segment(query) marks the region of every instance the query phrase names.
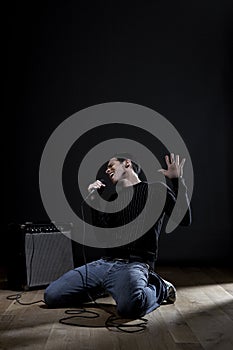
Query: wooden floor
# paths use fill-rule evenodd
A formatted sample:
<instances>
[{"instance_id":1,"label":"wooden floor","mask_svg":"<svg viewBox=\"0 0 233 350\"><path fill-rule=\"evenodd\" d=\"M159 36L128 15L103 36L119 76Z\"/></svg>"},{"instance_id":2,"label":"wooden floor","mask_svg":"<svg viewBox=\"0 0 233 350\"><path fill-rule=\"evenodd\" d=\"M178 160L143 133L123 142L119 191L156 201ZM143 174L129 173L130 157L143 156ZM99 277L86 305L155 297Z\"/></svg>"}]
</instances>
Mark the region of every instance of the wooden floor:
<instances>
[{"instance_id":1,"label":"wooden floor","mask_svg":"<svg viewBox=\"0 0 233 350\"><path fill-rule=\"evenodd\" d=\"M164 266L157 269L161 276L175 283L177 290L177 302L173 305L164 305L146 316L148 323L145 330L141 332L129 334L116 329L109 330L104 326L109 314L105 311L99 309L100 317L95 319L79 319L75 317L72 321L76 324L85 321L86 327L71 326L59 323L59 319L67 316L64 309L47 309L42 302L27 307L6 299L7 295L16 293L5 289L0 291L1 331L0 349L30 349L37 350L44 349L48 350L52 349L56 350L65 349L92 350L96 349L107 350L132 350L148 350L152 349L159 350L198 350L202 349L233 350L233 272L228 268L202 267L172 267ZM20 300L26 302L36 301L43 298L43 290L25 292ZM113 300L109 297L98 301L109 305L105 305L105 309L114 309ZM94 310L93 305L89 305L87 310Z\"/></svg>"}]
</instances>

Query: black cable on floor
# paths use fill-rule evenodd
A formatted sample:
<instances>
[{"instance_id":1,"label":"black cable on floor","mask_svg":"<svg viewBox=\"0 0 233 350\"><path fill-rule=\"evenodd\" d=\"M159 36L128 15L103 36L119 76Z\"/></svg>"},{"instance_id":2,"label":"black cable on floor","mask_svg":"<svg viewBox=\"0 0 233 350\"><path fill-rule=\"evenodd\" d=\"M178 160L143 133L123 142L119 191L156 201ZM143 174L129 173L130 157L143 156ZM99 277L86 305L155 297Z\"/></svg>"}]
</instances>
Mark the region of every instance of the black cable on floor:
<instances>
[{"instance_id":1,"label":"black cable on floor","mask_svg":"<svg viewBox=\"0 0 233 350\"><path fill-rule=\"evenodd\" d=\"M31 305L36 304L41 302L45 303L45 301L44 300L40 300L32 302L27 303L23 302L20 301L21 298L24 293L18 293L16 294L10 295L6 297L9 300L15 300L15 302L20 304L21 305Z\"/></svg>"},{"instance_id":2,"label":"black cable on floor","mask_svg":"<svg viewBox=\"0 0 233 350\"><path fill-rule=\"evenodd\" d=\"M148 322L148 320L144 318L138 318L141 322L133 324L128 324L121 322L119 322L119 320L123 320L122 318L111 314L107 319L105 322L105 327L110 331L114 328L127 333L135 333L140 332L145 330ZM70 325L79 327L96 328L101 328L104 326L102 325L93 325L77 323L70 322L70 320L80 318L91 319L100 317L100 316L99 312L89 311L83 308L80 309L68 310L65 311L66 314L73 316L66 317L59 320L59 322L66 325ZM85 315L81 315L85 313L90 315L89 316ZM107 310L105 310L101 307L105 312ZM132 320L130 321L134 321L136 320Z\"/></svg>"}]
</instances>

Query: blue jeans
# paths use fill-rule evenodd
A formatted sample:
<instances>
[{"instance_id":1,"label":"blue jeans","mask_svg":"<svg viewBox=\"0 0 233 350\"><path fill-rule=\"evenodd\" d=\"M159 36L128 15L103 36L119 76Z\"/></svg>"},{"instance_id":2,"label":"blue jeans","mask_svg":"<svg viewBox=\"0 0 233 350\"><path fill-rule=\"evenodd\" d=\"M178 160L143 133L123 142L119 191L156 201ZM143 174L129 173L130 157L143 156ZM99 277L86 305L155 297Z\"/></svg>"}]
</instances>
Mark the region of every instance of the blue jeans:
<instances>
[{"instance_id":1,"label":"blue jeans","mask_svg":"<svg viewBox=\"0 0 233 350\"><path fill-rule=\"evenodd\" d=\"M58 279L51 283L45 290L44 300L49 307L62 307L77 306L84 302L90 300L87 293L90 293L94 298L102 292L110 293L116 302L118 314L123 317L135 318L141 317L159 307L162 302L166 297L166 287L160 276L153 272L149 272L148 267L145 263L139 262L109 261L100 259L69 271ZM153 280L153 284L149 282L151 276Z\"/></svg>"}]
</instances>

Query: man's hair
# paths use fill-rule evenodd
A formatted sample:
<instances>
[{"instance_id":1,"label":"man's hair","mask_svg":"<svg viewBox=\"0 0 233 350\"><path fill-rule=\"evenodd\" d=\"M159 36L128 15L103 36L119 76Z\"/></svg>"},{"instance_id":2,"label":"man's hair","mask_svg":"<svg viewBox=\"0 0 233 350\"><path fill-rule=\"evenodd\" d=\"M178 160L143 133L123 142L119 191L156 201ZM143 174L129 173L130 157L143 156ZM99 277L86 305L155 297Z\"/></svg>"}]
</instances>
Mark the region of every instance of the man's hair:
<instances>
[{"instance_id":1,"label":"man's hair","mask_svg":"<svg viewBox=\"0 0 233 350\"><path fill-rule=\"evenodd\" d=\"M136 174L139 174L141 172L141 168L138 161L132 154L128 153L118 153L114 155L113 158L115 158L122 163L123 161L127 159L131 160L132 166L133 169Z\"/></svg>"}]
</instances>

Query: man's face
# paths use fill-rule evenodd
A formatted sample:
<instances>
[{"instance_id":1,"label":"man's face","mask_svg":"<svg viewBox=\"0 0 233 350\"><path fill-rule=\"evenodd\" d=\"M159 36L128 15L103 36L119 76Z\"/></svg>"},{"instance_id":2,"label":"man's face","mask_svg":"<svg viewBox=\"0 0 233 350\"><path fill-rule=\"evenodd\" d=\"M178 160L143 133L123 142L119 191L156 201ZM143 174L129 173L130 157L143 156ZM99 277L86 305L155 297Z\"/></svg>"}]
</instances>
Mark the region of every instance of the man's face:
<instances>
[{"instance_id":1,"label":"man's face","mask_svg":"<svg viewBox=\"0 0 233 350\"><path fill-rule=\"evenodd\" d=\"M122 163L116 158L111 158L108 163L106 172L114 184L121 180L123 180L125 177L126 171L125 166L125 162L122 162Z\"/></svg>"}]
</instances>

